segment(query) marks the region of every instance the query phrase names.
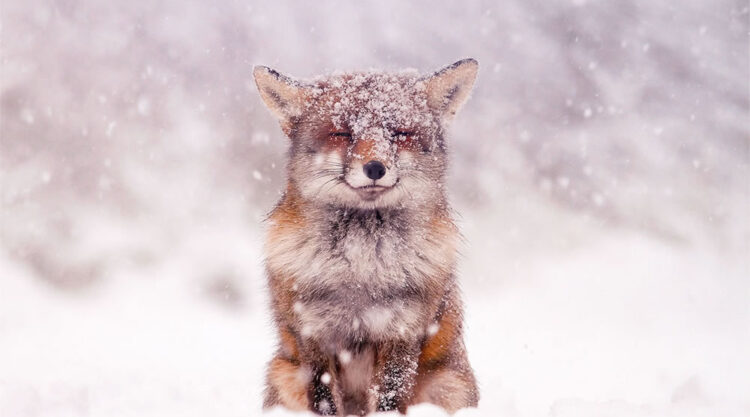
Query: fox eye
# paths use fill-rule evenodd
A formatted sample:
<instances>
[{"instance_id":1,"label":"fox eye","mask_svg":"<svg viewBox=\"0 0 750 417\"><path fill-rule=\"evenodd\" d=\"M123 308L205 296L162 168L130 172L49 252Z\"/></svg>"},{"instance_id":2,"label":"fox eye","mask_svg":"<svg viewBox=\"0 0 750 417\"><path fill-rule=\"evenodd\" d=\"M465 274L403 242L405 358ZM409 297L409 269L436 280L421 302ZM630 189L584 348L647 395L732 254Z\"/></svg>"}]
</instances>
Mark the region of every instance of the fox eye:
<instances>
[{"instance_id":1,"label":"fox eye","mask_svg":"<svg viewBox=\"0 0 750 417\"><path fill-rule=\"evenodd\" d=\"M393 138L395 139L402 140L407 138L407 137L412 135L412 132L401 130L395 130L393 133Z\"/></svg>"},{"instance_id":2,"label":"fox eye","mask_svg":"<svg viewBox=\"0 0 750 417\"><path fill-rule=\"evenodd\" d=\"M330 133L329 137L340 137L349 138L349 140L352 136L351 132L343 131L339 131L341 132L334 132Z\"/></svg>"}]
</instances>

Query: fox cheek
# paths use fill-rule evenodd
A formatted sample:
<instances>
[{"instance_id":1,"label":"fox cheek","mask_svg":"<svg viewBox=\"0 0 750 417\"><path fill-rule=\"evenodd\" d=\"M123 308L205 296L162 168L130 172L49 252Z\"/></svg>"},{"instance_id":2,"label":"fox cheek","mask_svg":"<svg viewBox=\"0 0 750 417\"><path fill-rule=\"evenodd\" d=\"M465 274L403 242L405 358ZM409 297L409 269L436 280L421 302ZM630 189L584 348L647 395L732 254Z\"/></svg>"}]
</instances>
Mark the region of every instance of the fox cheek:
<instances>
[{"instance_id":1,"label":"fox cheek","mask_svg":"<svg viewBox=\"0 0 750 417\"><path fill-rule=\"evenodd\" d=\"M333 172L335 168L341 169L345 163L339 151L335 150L319 150L314 153L312 161L313 167L317 170L322 170L326 172Z\"/></svg>"},{"instance_id":2,"label":"fox cheek","mask_svg":"<svg viewBox=\"0 0 750 417\"><path fill-rule=\"evenodd\" d=\"M395 164L397 168L404 169L409 169L414 167L414 156L412 152L407 150L403 150L398 153L398 158Z\"/></svg>"}]
</instances>

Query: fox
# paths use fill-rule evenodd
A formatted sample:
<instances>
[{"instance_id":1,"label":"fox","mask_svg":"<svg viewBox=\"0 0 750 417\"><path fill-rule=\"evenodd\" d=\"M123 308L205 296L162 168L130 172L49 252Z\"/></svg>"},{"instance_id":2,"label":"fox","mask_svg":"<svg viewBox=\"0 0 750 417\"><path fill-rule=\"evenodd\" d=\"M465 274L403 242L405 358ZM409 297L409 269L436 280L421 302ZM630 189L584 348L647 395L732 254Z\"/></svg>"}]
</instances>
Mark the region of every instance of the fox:
<instances>
[{"instance_id":1,"label":"fox","mask_svg":"<svg viewBox=\"0 0 750 417\"><path fill-rule=\"evenodd\" d=\"M268 217L264 253L271 314L279 344L267 367L263 410L279 406L292 410L308 410L320 415L362 415L396 410L403 414L410 405L429 402L450 412L478 405L479 391L463 339L463 304L456 275L459 235L444 185L448 160L446 132L455 115L470 96L478 71L478 62L469 57L425 76L414 70L336 72L308 80L292 78L265 66L255 66L252 73L261 98L289 139L286 188Z\"/></svg>"}]
</instances>

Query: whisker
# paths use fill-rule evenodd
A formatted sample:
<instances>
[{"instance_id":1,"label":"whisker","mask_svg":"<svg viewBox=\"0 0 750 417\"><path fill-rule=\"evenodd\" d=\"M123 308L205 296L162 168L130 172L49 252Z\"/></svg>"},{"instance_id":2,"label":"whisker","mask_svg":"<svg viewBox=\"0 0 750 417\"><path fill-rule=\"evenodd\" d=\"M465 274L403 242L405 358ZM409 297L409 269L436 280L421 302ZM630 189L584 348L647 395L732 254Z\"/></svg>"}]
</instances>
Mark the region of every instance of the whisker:
<instances>
[{"instance_id":1,"label":"whisker","mask_svg":"<svg viewBox=\"0 0 750 417\"><path fill-rule=\"evenodd\" d=\"M315 195L315 198L317 198L327 185L333 183L333 187L334 186L340 181L340 177L333 177L321 185Z\"/></svg>"}]
</instances>

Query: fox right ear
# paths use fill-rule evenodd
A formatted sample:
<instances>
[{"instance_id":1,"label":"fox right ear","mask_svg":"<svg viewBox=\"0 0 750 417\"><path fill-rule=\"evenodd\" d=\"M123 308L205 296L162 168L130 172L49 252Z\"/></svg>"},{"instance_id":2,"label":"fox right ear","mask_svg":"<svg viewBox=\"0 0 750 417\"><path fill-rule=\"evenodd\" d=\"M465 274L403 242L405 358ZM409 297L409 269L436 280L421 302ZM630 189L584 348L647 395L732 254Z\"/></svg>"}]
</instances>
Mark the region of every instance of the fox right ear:
<instances>
[{"instance_id":1,"label":"fox right ear","mask_svg":"<svg viewBox=\"0 0 750 417\"><path fill-rule=\"evenodd\" d=\"M274 115L279 118L283 128L286 129L291 118L301 115L304 104L306 90L304 86L297 81L285 76L270 68L263 66L255 66L253 70L254 79L261 96L265 104Z\"/></svg>"},{"instance_id":2,"label":"fox right ear","mask_svg":"<svg viewBox=\"0 0 750 417\"><path fill-rule=\"evenodd\" d=\"M440 70L425 79L428 98L428 105L439 112L444 117L449 118L453 117L464 103L469 97L478 71L478 62L474 59L468 58L459 61Z\"/></svg>"}]
</instances>

